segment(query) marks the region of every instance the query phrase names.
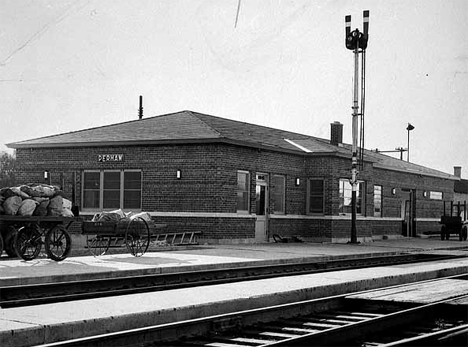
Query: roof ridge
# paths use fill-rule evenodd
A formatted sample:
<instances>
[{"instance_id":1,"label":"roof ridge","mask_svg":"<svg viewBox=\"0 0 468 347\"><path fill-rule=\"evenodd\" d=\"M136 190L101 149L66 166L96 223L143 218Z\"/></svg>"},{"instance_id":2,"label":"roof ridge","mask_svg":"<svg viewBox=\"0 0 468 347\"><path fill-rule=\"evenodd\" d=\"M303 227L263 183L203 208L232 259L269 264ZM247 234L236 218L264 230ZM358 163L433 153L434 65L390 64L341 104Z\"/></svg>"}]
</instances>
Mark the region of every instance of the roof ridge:
<instances>
[{"instance_id":1,"label":"roof ridge","mask_svg":"<svg viewBox=\"0 0 468 347\"><path fill-rule=\"evenodd\" d=\"M306 138L309 139L320 140L325 142L329 142L329 140L325 138L322 138L311 135L296 132L288 130L280 129L276 127L268 126L249 122L231 119L212 115L194 111L186 111L194 114L194 116L198 115L215 118L225 122L226 121L243 124L244 125L249 125L257 127L264 129L266 129L278 131L284 134L291 134L301 136L303 140L304 139ZM214 128L210 126L210 128L212 128L213 129ZM293 138L288 138L291 139L295 139Z\"/></svg>"},{"instance_id":2,"label":"roof ridge","mask_svg":"<svg viewBox=\"0 0 468 347\"><path fill-rule=\"evenodd\" d=\"M205 121L199 117L198 118L197 114L202 115L209 116L211 115L209 115L196 112L189 110L185 110L182 112L186 112L193 116L195 118L202 123L208 128L212 131L219 135L220 137L224 137L224 135L216 129L210 125ZM214 117L214 116L210 116L212 117Z\"/></svg>"}]
</instances>

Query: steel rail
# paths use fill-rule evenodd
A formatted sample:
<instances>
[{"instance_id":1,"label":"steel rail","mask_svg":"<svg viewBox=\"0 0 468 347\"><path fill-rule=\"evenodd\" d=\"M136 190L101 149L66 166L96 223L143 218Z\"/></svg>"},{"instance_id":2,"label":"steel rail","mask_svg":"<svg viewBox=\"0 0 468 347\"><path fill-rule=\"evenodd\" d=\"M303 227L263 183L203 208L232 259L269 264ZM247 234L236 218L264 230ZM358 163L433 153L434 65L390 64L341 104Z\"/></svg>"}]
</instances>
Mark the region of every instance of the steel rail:
<instances>
[{"instance_id":1,"label":"steel rail","mask_svg":"<svg viewBox=\"0 0 468 347\"><path fill-rule=\"evenodd\" d=\"M349 341L361 339L364 335L371 334L382 333L386 330L394 328L398 326L404 326L416 322L426 316L435 316L435 310L441 306L441 305L460 298L468 298L468 293L461 296L443 300L428 304L406 309L367 320L346 325L346 326L334 328L317 333L312 333L275 342L268 343L269 347L314 345L319 346L349 344ZM398 340L388 344L389 346L412 345L416 342L420 342L422 346L426 346L427 341L434 338L433 333L430 333L409 339ZM463 329L465 325L459 328Z\"/></svg>"}]
</instances>

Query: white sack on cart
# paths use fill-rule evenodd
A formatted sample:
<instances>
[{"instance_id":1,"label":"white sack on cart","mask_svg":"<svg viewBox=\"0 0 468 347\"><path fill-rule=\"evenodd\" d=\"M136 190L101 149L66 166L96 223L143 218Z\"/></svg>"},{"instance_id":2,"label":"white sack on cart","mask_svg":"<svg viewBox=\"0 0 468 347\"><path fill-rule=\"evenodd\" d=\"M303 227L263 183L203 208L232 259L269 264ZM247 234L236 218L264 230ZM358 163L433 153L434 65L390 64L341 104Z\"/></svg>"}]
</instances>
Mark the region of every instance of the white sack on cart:
<instances>
[{"instance_id":1,"label":"white sack on cart","mask_svg":"<svg viewBox=\"0 0 468 347\"><path fill-rule=\"evenodd\" d=\"M63 206L63 200L62 196L58 195L51 199L47 208L47 215L50 216L60 216L62 212Z\"/></svg>"},{"instance_id":2,"label":"white sack on cart","mask_svg":"<svg viewBox=\"0 0 468 347\"><path fill-rule=\"evenodd\" d=\"M64 208L63 207L61 216L66 217L74 217L74 216L73 212L69 209L68 208Z\"/></svg>"},{"instance_id":3,"label":"white sack on cart","mask_svg":"<svg viewBox=\"0 0 468 347\"><path fill-rule=\"evenodd\" d=\"M109 211L109 213L113 213L118 215L121 219L126 217L125 213L120 209L117 210Z\"/></svg>"},{"instance_id":4,"label":"white sack on cart","mask_svg":"<svg viewBox=\"0 0 468 347\"><path fill-rule=\"evenodd\" d=\"M63 198L63 208L65 208L71 210L72 208L72 202L70 200Z\"/></svg>"},{"instance_id":5,"label":"white sack on cart","mask_svg":"<svg viewBox=\"0 0 468 347\"><path fill-rule=\"evenodd\" d=\"M11 196L4 201L3 207L5 211L5 214L10 215L16 215L20 206L21 206L22 202L22 198L18 196Z\"/></svg>"},{"instance_id":6,"label":"white sack on cart","mask_svg":"<svg viewBox=\"0 0 468 347\"><path fill-rule=\"evenodd\" d=\"M20 187L10 187L10 190L16 195L22 198L23 199L27 199L31 197L26 193L21 190Z\"/></svg>"},{"instance_id":7,"label":"white sack on cart","mask_svg":"<svg viewBox=\"0 0 468 347\"><path fill-rule=\"evenodd\" d=\"M151 217L149 213L147 212L141 212L139 213L133 214L128 217L132 220L136 218L140 218L148 222L152 221L151 220Z\"/></svg>"},{"instance_id":8,"label":"white sack on cart","mask_svg":"<svg viewBox=\"0 0 468 347\"><path fill-rule=\"evenodd\" d=\"M34 211L39 203L31 199L25 199L21 204L18 210L17 214L21 216L32 216Z\"/></svg>"}]
</instances>

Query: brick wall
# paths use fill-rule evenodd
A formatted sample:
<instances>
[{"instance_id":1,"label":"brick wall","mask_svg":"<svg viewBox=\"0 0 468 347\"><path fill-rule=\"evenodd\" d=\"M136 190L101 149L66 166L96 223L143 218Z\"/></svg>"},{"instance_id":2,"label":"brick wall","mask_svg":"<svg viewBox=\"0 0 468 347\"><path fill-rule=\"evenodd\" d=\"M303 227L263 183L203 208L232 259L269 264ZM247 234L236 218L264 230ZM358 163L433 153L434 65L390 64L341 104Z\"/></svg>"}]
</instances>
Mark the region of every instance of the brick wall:
<instances>
[{"instance_id":1,"label":"brick wall","mask_svg":"<svg viewBox=\"0 0 468 347\"><path fill-rule=\"evenodd\" d=\"M74 205L81 205L82 170L138 169L142 171L142 211L162 213L156 222L167 223L172 231L202 230L204 239L213 242L225 240L253 240L255 235L255 217L236 216L237 190L237 170L250 171L250 213L255 214L255 176L257 172L268 174L270 186L273 190L271 177L276 174L286 177L286 218L271 218L269 224L269 234L279 234L285 236L299 236L312 240L322 241L343 240L349 238L350 228L350 217L330 218L307 216L307 178L324 178L325 190L325 216L339 216L339 178L350 178L351 159L335 156L310 156L223 144L180 144L176 145L145 146L57 148L17 149L17 157L19 170L18 177L22 183L44 182L44 171L50 171L51 183L63 187L66 197L73 201ZM382 185L383 218L359 218L357 223L358 237L366 238L388 234L401 235L401 204L408 194L402 189L411 189L415 191L416 218L440 218L442 211L442 201L425 198L422 192L431 190L443 192L444 200L451 200L453 196L453 183L440 179L374 168L371 163L365 163L364 169L359 173L358 180L365 180L364 216L374 217L373 188L375 184ZM120 162L98 162L99 154L123 154L124 160ZM437 226L436 222L419 223L426 229ZM270 194L269 207L273 210L273 195ZM177 169L181 171L181 179L176 178ZM300 178L300 186L295 185L295 178ZM214 215L195 216L198 214L209 213ZM396 194L392 194L392 188L396 188ZM181 212L181 216L173 216Z\"/></svg>"}]
</instances>

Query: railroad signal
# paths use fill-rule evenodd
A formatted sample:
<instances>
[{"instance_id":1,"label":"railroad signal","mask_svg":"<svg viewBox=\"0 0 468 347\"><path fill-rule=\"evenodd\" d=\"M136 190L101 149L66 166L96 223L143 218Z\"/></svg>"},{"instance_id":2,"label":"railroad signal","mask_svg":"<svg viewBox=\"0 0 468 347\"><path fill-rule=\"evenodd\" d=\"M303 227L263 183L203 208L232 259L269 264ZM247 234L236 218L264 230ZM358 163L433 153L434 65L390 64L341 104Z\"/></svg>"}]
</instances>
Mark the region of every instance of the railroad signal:
<instances>
[{"instance_id":1,"label":"railroad signal","mask_svg":"<svg viewBox=\"0 0 468 347\"><path fill-rule=\"evenodd\" d=\"M369 12L367 9L363 14L363 32L360 32L357 28L351 32L351 16L349 15L345 16L345 44L347 49L351 50L355 50L360 49L364 50L367 48L368 40L369 16Z\"/></svg>"},{"instance_id":2,"label":"railroad signal","mask_svg":"<svg viewBox=\"0 0 468 347\"><path fill-rule=\"evenodd\" d=\"M357 207L357 194L358 182L357 178L358 172L358 157L361 170L364 168L364 117L365 95L365 68L366 62L365 55L368 42L369 16L369 10L363 11L363 33L357 28L351 32L351 15L345 16L345 44L346 48L353 51L354 57L354 78L352 126L352 166L350 182L352 186L352 190L351 203L352 207L351 230L351 238L350 243L357 243L356 219ZM359 53L362 58L361 83L360 106L361 110L359 113ZM361 121L359 133L358 134L359 117ZM358 137L359 139L359 149L358 146Z\"/></svg>"}]
</instances>

